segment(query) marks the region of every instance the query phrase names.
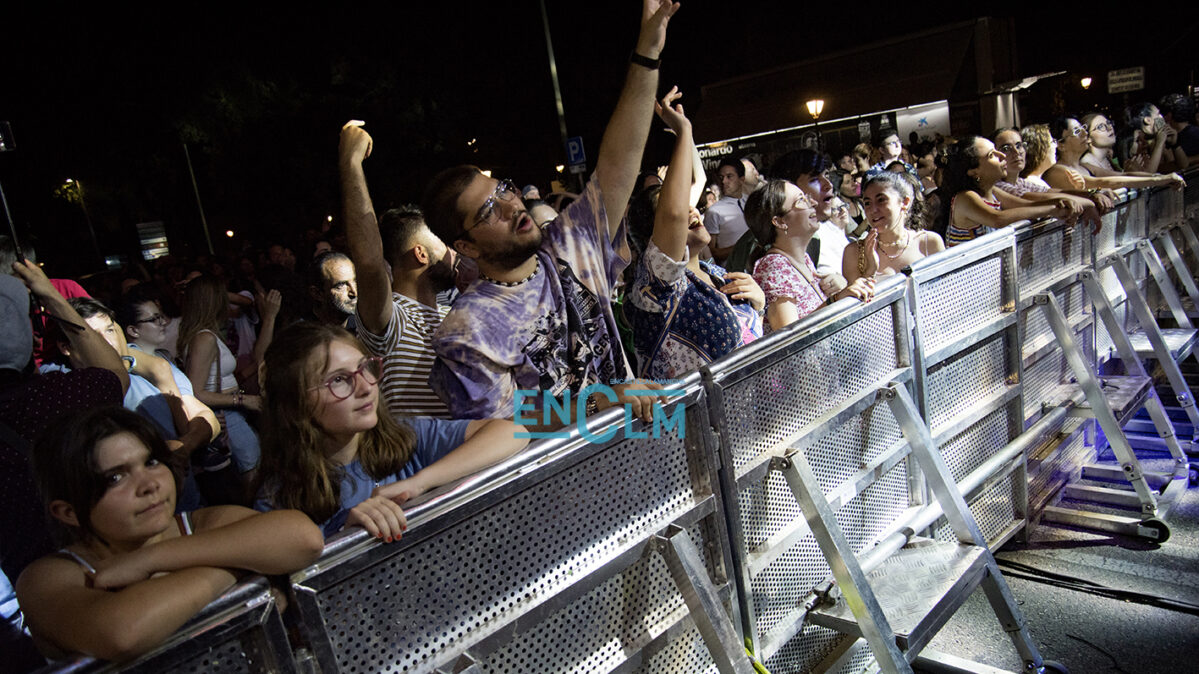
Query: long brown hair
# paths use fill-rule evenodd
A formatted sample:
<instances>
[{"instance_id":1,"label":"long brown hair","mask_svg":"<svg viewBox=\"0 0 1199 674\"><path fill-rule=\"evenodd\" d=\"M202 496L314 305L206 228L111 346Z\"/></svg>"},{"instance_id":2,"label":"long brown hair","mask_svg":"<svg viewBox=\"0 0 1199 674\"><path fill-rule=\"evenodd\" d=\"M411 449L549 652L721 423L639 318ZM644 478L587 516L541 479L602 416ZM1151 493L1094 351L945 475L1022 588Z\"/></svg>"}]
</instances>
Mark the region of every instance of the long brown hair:
<instances>
[{"instance_id":1,"label":"long brown hair","mask_svg":"<svg viewBox=\"0 0 1199 674\"><path fill-rule=\"evenodd\" d=\"M320 385L330 346L335 340L352 346L364 355L368 355L359 341L342 328L311 322L300 322L288 327L275 337L265 355L265 378L262 395L260 489L265 486L274 507L300 510L319 523L329 520L340 508L342 468L323 452L324 432L314 420L318 403L312 388ZM359 436L357 459L368 475L379 480L399 472L411 458L415 447L415 433L406 425L397 423L386 411L386 405L381 404L377 425Z\"/></svg>"},{"instance_id":2,"label":"long brown hair","mask_svg":"<svg viewBox=\"0 0 1199 674\"><path fill-rule=\"evenodd\" d=\"M211 275L205 274L192 279L187 285L184 294L181 318L177 343L180 353L186 353L193 339L203 330L210 330L219 334L223 329L228 313L228 297L224 282Z\"/></svg>"}]
</instances>

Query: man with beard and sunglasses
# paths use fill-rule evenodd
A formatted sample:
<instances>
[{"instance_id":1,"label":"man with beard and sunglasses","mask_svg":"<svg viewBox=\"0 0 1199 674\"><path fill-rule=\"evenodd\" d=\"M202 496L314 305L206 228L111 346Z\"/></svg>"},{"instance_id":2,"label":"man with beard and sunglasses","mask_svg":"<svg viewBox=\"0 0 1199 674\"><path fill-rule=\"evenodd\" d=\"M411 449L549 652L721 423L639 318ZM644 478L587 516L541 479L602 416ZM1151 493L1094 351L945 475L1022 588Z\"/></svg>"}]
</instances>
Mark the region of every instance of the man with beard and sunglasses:
<instances>
[{"instance_id":1,"label":"man with beard and sunglasses","mask_svg":"<svg viewBox=\"0 0 1199 674\"><path fill-rule=\"evenodd\" d=\"M431 229L463 255L476 261L480 275L457 300L432 340L438 356L430 381L456 418L512 418L518 390L536 392L522 395L522 404L541 408L549 395L589 414L612 405L628 404L634 417L651 419L653 399L625 392L653 386L643 382L632 383L612 309L612 289L630 257L622 216L636 182L652 116L658 81L658 66L668 21L679 5L664 0L644 0L639 37L628 67L625 84L600 145L595 171L582 195L543 230L536 225L511 181L491 179L473 166L458 166L441 172L431 181L422 204ZM579 394L593 383L613 387L615 396L592 393L580 406Z\"/></svg>"},{"instance_id":2,"label":"man with beard and sunglasses","mask_svg":"<svg viewBox=\"0 0 1199 674\"><path fill-rule=\"evenodd\" d=\"M371 353L383 359L383 371L379 385L390 413L450 418L450 411L429 386L429 377L435 357L430 340L450 308L437 303L437 293L455 287L455 255L428 227L419 208L411 204L386 211L377 221L361 164L372 150L373 140L356 119L343 126L340 141L340 169L348 245L357 275L356 334Z\"/></svg>"}]
</instances>

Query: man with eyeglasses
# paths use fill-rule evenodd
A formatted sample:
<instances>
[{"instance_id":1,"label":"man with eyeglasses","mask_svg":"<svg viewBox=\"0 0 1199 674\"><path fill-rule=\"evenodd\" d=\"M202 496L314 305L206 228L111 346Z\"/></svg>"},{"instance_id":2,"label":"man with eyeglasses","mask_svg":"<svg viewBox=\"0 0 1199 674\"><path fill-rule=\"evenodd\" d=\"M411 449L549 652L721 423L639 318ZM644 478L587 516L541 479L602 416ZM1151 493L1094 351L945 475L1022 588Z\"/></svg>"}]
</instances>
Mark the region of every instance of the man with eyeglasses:
<instances>
[{"instance_id":1,"label":"man with eyeglasses","mask_svg":"<svg viewBox=\"0 0 1199 674\"><path fill-rule=\"evenodd\" d=\"M890 165L897 162L903 165L907 172L918 177L915 168L900 158L903 150L902 143L897 133L891 131L882 137L877 147L881 154L881 160L869 168L866 174L867 178L887 170Z\"/></svg>"},{"instance_id":2,"label":"man with eyeglasses","mask_svg":"<svg viewBox=\"0 0 1199 674\"><path fill-rule=\"evenodd\" d=\"M644 0L639 38L630 59L625 84L600 146L595 171L581 197L543 229L537 226L510 181L491 179L472 166L458 166L439 173L427 188L422 206L431 230L459 253L476 261L480 277L461 294L433 337L437 359L429 382L456 418L512 418L517 390L538 392L527 400L541 406L548 395L561 400L569 393L573 410L580 392L592 384L612 385L618 400L594 394L584 402L587 414L615 404L629 403L635 416L651 419L651 399L625 393L630 379L612 308L613 288L630 256L621 218L636 182L651 120L667 23L679 6L667 0Z\"/></svg>"}]
</instances>

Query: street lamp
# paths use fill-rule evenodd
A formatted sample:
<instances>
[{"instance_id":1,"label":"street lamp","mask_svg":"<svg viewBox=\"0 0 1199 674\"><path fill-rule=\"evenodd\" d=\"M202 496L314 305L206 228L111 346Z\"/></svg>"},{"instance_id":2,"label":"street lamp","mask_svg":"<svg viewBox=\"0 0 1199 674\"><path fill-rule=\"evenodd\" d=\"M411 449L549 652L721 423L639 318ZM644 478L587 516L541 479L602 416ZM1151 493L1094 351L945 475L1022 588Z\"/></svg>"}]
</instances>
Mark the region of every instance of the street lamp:
<instances>
[{"instance_id":1,"label":"street lamp","mask_svg":"<svg viewBox=\"0 0 1199 674\"><path fill-rule=\"evenodd\" d=\"M805 104L808 111L814 121L818 121L824 106L824 101L821 99L814 99L812 100L808 100Z\"/></svg>"},{"instance_id":2,"label":"street lamp","mask_svg":"<svg viewBox=\"0 0 1199 674\"><path fill-rule=\"evenodd\" d=\"M1083 77L1080 82L1081 85L1084 90L1090 89L1089 88L1092 83L1092 77Z\"/></svg>"}]
</instances>

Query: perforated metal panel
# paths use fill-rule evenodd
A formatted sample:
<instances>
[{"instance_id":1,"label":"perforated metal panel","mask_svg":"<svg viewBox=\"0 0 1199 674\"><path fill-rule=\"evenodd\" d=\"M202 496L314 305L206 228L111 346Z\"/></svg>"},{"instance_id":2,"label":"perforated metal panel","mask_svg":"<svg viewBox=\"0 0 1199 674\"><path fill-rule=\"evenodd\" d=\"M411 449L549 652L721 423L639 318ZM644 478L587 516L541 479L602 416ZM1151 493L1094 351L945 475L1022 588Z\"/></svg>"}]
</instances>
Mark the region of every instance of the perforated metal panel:
<instances>
[{"instance_id":1,"label":"perforated metal panel","mask_svg":"<svg viewBox=\"0 0 1199 674\"><path fill-rule=\"evenodd\" d=\"M1009 367L1006 361L1007 333L998 333L993 337L974 345L928 369L925 381L927 408L926 415L934 433L955 416L969 409L987 397L1001 392L1008 386Z\"/></svg>"},{"instance_id":2,"label":"perforated metal panel","mask_svg":"<svg viewBox=\"0 0 1199 674\"><path fill-rule=\"evenodd\" d=\"M154 671L171 671L183 674L205 674L209 673L234 674L274 671L274 665L261 655L259 645L252 640L236 640L213 648L208 652L170 670L157 669Z\"/></svg>"},{"instance_id":3,"label":"perforated metal panel","mask_svg":"<svg viewBox=\"0 0 1199 674\"><path fill-rule=\"evenodd\" d=\"M1024 354L1031 354L1051 343L1055 343L1056 339L1042 309L1031 306L1020 313L1024 337ZM1066 317L1072 323L1092 313L1091 306L1086 296L1083 283L1075 283L1053 292L1054 296Z\"/></svg>"},{"instance_id":4,"label":"perforated metal panel","mask_svg":"<svg viewBox=\"0 0 1199 674\"><path fill-rule=\"evenodd\" d=\"M921 283L916 301L920 320L919 327L925 351L931 351L956 338L992 321L1002 315L1005 304L1002 281L1004 270L1001 257L994 256Z\"/></svg>"},{"instance_id":5,"label":"perforated metal panel","mask_svg":"<svg viewBox=\"0 0 1199 674\"><path fill-rule=\"evenodd\" d=\"M1018 280L1022 296L1029 297L1041 291L1064 276L1081 270L1089 262L1088 237L1087 233L1075 227L1059 225L1033 235L1017 244L1017 256Z\"/></svg>"},{"instance_id":6,"label":"perforated metal panel","mask_svg":"<svg viewBox=\"0 0 1199 674\"><path fill-rule=\"evenodd\" d=\"M764 634L776 627L780 621L795 609L816 584L832 574L814 538L808 535L779 556L752 579L752 597L757 633ZM901 464L836 512L836 519L850 545L857 552L861 552L908 507L906 464Z\"/></svg>"},{"instance_id":7,"label":"perforated metal panel","mask_svg":"<svg viewBox=\"0 0 1199 674\"><path fill-rule=\"evenodd\" d=\"M889 311L878 311L837 334L838 338L817 343L791 358L767 366L750 377L728 385L723 394L727 425L738 430L729 437L733 465L739 469L776 447L784 439L809 423L827 408L844 401L867 385L875 382L896 368L895 331Z\"/></svg>"},{"instance_id":8,"label":"perforated metal panel","mask_svg":"<svg viewBox=\"0 0 1199 674\"><path fill-rule=\"evenodd\" d=\"M1029 489L1030 499L1030 516L1035 517L1063 484L1079 475L1082 465L1095 460L1094 448L1087 445L1084 427L1094 427L1094 420L1068 419L1059 430L1060 442L1037 448L1031 448L1029 457L1030 471Z\"/></svg>"},{"instance_id":9,"label":"perforated metal panel","mask_svg":"<svg viewBox=\"0 0 1199 674\"><path fill-rule=\"evenodd\" d=\"M649 641L657 626L676 623L681 607L678 593L657 556L639 561L616 576L600 582L600 573L619 555L692 510L711 488L695 493L686 445L674 432L657 439L624 440L598 450L591 448L587 457L552 474L533 474L531 485L508 498L469 513L464 519L395 551L375 547L376 555L356 560L357 569L333 570L304 581L315 593L314 602L341 672L425 671L539 606L551 607L551 614L508 650L497 653L494 671L518 671L520 661L542 662L546 654L572 653L574 671L586 671L639 646L636 637ZM550 601L569 586L599 582L577 601ZM724 551L718 540L708 538L699 549L718 558ZM689 443L704 425L689 418ZM595 631L582 634L571 630L585 621ZM705 410L688 407L688 414Z\"/></svg>"},{"instance_id":10,"label":"perforated metal panel","mask_svg":"<svg viewBox=\"0 0 1199 674\"><path fill-rule=\"evenodd\" d=\"M988 458L1003 448L1012 438L1009 410L1005 406L991 412L978 422L942 444L941 453L955 481L960 481Z\"/></svg>"},{"instance_id":11,"label":"perforated metal panel","mask_svg":"<svg viewBox=\"0 0 1199 674\"><path fill-rule=\"evenodd\" d=\"M1014 481L1017 474L1012 474L994 484L968 503L969 509L975 519L984 538L991 545L997 544L998 540L1019 516L1015 506L1017 501L1014 490ZM936 530L935 539L948 542L957 540L951 528L944 521Z\"/></svg>"},{"instance_id":12,"label":"perforated metal panel","mask_svg":"<svg viewBox=\"0 0 1199 674\"><path fill-rule=\"evenodd\" d=\"M644 647L686 616L687 608L670 575L662 556L651 552L623 571L528 629L519 631L512 640L480 663L482 671L500 674L523 674L527 672L557 672L578 674L607 672L625 660L627 651ZM693 623L687 632L646 663L650 672L669 664L671 672L703 672L716 666ZM705 539L696 525L687 531L698 549L704 549Z\"/></svg>"},{"instance_id":13,"label":"perforated metal panel","mask_svg":"<svg viewBox=\"0 0 1199 674\"><path fill-rule=\"evenodd\" d=\"M723 400L724 427L738 431L722 435L736 493L734 519L740 524L733 541L747 596L743 614L759 648L772 630L788 626L800 631L768 659L770 671L793 672L808 671L828 654L844 636L820 628L793 625L800 602L817 583L830 576L830 569L816 540L810 534L778 547L762 558L766 542L787 529L804 526L804 516L783 474L774 470L745 471L768 456L779 456L794 448L801 450L822 489L835 490L884 452L897 447L902 435L888 405L870 399L834 420L812 423L819 417L844 410L849 403L894 376L901 363L910 363L910 355L896 352L897 318L908 315L902 286L894 286L888 296L895 305L864 305L860 317L832 320L826 329L814 328L804 347L776 350L764 364L713 375L721 390L713 399ZM839 525L856 550L862 550L909 505L907 464L901 461L877 481L845 503L836 514Z\"/></svg>"},{"instance_id":14,"label":"perforated metal panel","mask_svg":"<svg viewBox=\"0 0 1199 674\"><path fill-rule=\"evenodd\" d=\"M183 674L215 672L219 674L252 674L295 671L293 656L281 618L270 594L268 581L260 576L249 576L208 606L159 647L135 661L117 664L87 659L74 663L60 671L83 672L126 672L134 674L156 674L163 672Z\"/></svg>"}]
</instances>

